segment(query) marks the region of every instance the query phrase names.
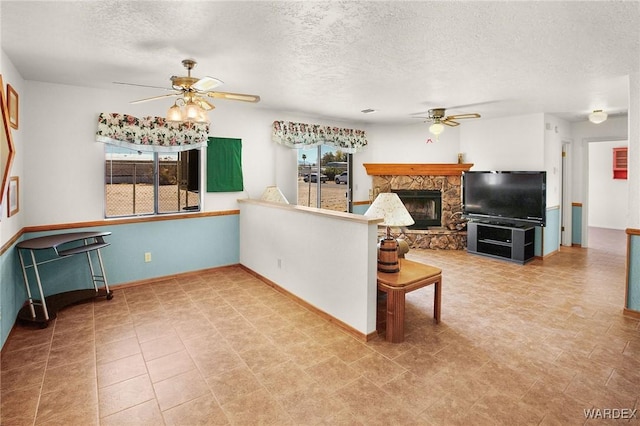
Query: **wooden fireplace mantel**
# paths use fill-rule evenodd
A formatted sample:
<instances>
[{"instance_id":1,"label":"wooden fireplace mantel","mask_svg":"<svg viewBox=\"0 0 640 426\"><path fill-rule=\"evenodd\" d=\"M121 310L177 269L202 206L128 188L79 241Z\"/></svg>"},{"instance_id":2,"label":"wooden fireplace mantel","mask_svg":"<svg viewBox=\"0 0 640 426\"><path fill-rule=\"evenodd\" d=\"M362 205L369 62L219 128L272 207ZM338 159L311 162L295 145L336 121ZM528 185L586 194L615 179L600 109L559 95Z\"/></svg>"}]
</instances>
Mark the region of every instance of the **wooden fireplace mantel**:
<instances>
[{"instance_id":1,"label":"wooden fireplace mantel","mask_svg":"<svg viewBox=\"0 0 640 426\"><path fill-rule=\"evenodd\" d=\"M368 175L403 175L426 176L450 176L461 175L463 171L468 171L473 165L473 163L450 163L411 164L399 163L363 163Z\"/></svg>"}]
</instances>

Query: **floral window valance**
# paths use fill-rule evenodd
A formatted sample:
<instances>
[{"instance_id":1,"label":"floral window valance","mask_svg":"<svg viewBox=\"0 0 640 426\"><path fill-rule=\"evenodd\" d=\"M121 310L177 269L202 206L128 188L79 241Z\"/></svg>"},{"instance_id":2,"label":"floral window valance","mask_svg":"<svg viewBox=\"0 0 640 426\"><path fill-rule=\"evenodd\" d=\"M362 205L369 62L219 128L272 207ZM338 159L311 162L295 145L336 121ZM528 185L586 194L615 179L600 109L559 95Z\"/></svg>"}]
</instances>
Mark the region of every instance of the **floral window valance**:
<instances>
[{"instance_id":1,"label":"floral window valance","mask_svg":"<svg viewBox=\"0 0 640 426\"><path fill-rule=\"evenodd\" d=\"M365 131L361 130L292 122L278 121L273 121L272 138L273 141L287 146L291 148L306 148L310 146L325 144L334 146L350 154L360 151L368 144L366 137Z\"/></svg>"},{"instance_id":2,"label":"floral window valance","mask_svg":"<svg viewBox=\"0 0 640 426\"><path fill-rule=\"evenodd\" d=\"M98 127L96 135L96 141L121 146L140 151L175 152L201 148L207 146L209 123L174 122L168 121L164 118L151 116L140 118L125 114L115 113L101 113L98 119Z\"/></svg>"}]
</instances>

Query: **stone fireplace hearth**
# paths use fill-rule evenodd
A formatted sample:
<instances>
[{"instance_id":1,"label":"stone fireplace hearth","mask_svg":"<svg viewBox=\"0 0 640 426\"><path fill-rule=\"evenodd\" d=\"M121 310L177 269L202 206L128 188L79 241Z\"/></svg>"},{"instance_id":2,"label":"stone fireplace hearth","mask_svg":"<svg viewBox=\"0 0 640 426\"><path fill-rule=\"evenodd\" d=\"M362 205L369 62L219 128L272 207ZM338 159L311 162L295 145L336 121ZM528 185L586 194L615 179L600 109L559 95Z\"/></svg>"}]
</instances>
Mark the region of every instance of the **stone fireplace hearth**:
<instances>
[{"instance_id":1,"label":"stone fireplace hearth","mask_svg":"<svg viewBox=\"0 0 640 426\"><path fill-rule=\"evenodd\" d=\"M411 248L447 249L456 250L466 249L466 221L461 218L461 178L462 172L470 169L474 164L369 164L364 164L368 174L374 179L372 185L374 198L378 193L385 192L410 191L440 191L441 201L440 224L423 227L427 229L415 229L405 228L394 235L405 239Z\"/></svg>"}]
</instances>

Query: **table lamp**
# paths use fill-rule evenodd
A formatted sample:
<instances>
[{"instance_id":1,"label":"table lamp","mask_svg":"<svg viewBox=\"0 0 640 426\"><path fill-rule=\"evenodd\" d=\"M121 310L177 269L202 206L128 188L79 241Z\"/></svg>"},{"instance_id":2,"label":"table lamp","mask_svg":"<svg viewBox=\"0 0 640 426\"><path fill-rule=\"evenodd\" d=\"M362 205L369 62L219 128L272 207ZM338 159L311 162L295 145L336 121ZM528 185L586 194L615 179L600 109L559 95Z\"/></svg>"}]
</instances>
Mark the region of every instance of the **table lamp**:
<instances>
[{"instance_id":1,"label":"table lamp","mask_svg":"<svg viewBox=\"0 0 640 426\"><path fill-rule=\"evenodd\" d=\"M396 193L380 193L369 208L364 214L365 216L378 218L382 217L385 220L379 225L386 226L386 234L384 238L380 240L380 245L378 253L378 270L382 272L393 273L400 271L397 248L399 247L396 239L391 236L390 227L396 227L409 226L415 223L413 219Z\"/></svg>"}]
</instances>

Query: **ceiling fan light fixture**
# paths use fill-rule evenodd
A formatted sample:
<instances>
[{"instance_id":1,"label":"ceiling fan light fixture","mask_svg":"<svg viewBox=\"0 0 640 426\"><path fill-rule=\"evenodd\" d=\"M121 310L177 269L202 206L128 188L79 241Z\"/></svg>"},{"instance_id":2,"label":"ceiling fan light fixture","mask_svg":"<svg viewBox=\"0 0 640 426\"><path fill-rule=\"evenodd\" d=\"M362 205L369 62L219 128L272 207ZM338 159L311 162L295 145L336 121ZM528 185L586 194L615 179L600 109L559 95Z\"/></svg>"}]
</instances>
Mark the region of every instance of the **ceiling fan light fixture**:
<instances>
[{"instance_id":1,"label":"ceiling fan light fixture","mask_svg":"<svg viewBox=\"0 0 640 426\"><path fill-rule=\"evenodd\" d=\"M439 136L444 130L444 125L442 124L438 121L439 122L435 122L429 126L429 132L435 136Z\"/></svg>"},{"instance_id":2,"label":"ceiling fan light fixture","mask_svg":"<svg viewBox=\"0 0 640 426\"><path fill-rule=\"evenodd\" d=\"M601 110L595 110L590 114L589 115L589 121L596 124L599 124L603 122L608 118L608 114L605 112Z\"/></svg>"},{"instance_id":3,"label":"ceiling fan light fixture","mask_svg":"<svg viewBox=\"0 0 640 426\"><path fill-rule=\"evenodd\" d=\"M189 101L186 105L185 110L185 117L186 121L196 121L196 120L201 114L199 112L203 110L197 104L190 102Z\"/></svg>"},{"instance_id":4,"label":"ceiling fan light fixture","mask_svg":"<svg viewBox=\"0 0 640 426\"><path fill-rule=\"evenodd\" d=\"M167 121L182 121L182 112L180 106L177 105L177 103L173 103L175 104L169 108L166 117Z\"/></svg>"},{"instance_id":5,"label":"ceiling fan light fixture","mask_svg":"<svg viewBox=\"0 0 640 426\"><path fill-rule=\"evenodd\" d=\"M201 123L207 123L209 122L208 118L207 113L204 109L200 108L200 110L196 119L195 120L196 122Z\"/></svg>"}]
</instances>

